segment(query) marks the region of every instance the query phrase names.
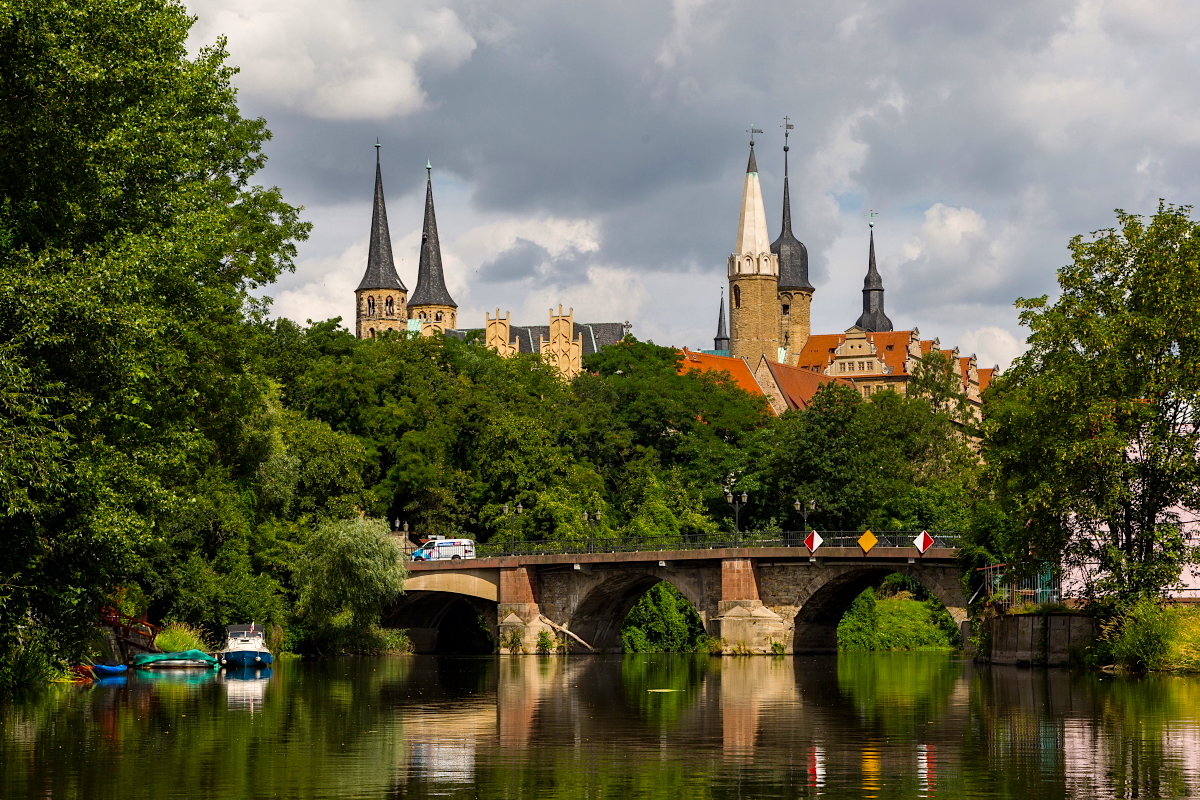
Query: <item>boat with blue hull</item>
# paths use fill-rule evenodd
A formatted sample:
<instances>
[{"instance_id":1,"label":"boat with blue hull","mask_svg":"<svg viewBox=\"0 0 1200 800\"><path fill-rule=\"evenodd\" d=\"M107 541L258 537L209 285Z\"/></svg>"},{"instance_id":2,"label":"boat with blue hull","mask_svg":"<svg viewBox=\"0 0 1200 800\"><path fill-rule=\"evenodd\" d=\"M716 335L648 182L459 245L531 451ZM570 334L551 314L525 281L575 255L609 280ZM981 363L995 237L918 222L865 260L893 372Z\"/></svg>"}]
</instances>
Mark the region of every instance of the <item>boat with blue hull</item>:
<instances>
[{"instance_id":1,"label":"boat with blue hull","mask_svg":"<svg viewBox=\"0 0 1200 800\"><path fill-rule=\"evenodd\" d=\"M220 664L228 668L250 668L263 667L273 663L273 655L267 648L264 640L265 632L262 626L252 623L248 625L231 625L226 628L227 639L225 647L219 655Z\"/></svg>"}]
</instances>

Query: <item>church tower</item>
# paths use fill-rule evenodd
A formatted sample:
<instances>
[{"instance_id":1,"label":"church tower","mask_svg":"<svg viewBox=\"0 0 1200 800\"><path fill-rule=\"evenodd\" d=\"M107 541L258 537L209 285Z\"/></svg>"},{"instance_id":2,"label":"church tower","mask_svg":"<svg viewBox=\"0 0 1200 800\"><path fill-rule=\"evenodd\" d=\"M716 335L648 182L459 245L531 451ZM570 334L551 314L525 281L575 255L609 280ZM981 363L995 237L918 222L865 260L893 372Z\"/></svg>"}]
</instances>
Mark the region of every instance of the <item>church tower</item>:
<instances>
[{"instance_id":1,"label":"church tower","mask_svg":"<svg viewBox=\"0 0 1200 800\"><path fill-rule=\"evenodd\" d=\"M730 287L730 356L747 358L753 369L762 355L774 361L779 359L781 328L778 279L779 275L779 259L770 249L764 204L757 170L753 137L744 185L737 238L734 251L728 258L728 276Z\"/></svg>"},{"instance_id":2,"label":"church tower","mask_svg":"<svg viewBox=\"0 0 1200 800\"><path fill-rule=\"evenodd\" d=\"M893 324L884 311L884 291L881 277L877 269L873 233L874 220L869 223L871 227L868 271L864 281L863 298L863 311L854 326L871 332L887 332L893 330Z\"/></svg>"},{"instance_id":3,"label":"church tower","mask_svg":"<svg viewBox=\"0 0 1200 800\"><path fill-rule=\"evenodd\" d=\"M771 252L777 256L779 265L778 298L781 320L781 345L787 352L786 363L794 365L811 332L811 305L814 288L809 280L807 248L792 233L788 171L788 150L787 137L793 127L785 117L785 142L784 146L785 164L783 191L783 210L781 234L771 246Z\"/></svg>"},{"instance_id":4,"label":"church tower","mask_svg":"<svg viewBox=\"0 0 1200 800\"><path fill-rule=\"evenodd\" d=\"M382 184L378 142L376 142L377 158L369 250L366 271L356 291L356 337L371 338L386 330L405 330L407 326L406 288L400 280L394 265Z\"/></svg>"},{"instance_id":5,"label":"church tower","mask_svg":"<svg viewBox=\"0 0 1200 800\"><path fill-rule=\"evenodd\" d=\"M456 328L456 317L457 305L448 292L445 283L432 194L431 174L432 166L427 161L427 192L417 282L408 306L408 318L423 320L423 330L433 332Z\"/></svg>"}]
</instances>

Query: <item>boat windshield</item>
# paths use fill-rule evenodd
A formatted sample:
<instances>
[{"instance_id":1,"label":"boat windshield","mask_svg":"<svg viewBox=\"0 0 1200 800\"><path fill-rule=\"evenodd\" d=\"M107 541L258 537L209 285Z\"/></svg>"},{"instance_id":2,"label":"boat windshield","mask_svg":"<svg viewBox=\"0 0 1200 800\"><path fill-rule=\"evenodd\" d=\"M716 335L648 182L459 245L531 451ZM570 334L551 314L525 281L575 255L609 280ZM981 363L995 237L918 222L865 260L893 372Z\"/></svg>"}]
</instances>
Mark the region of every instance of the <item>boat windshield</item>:
<instances>
[{"instance_id":1,"label":"boat windshield","mask_svg":"<svg viewBox=\"0 0 1200 800\"><path fill-rule=\"evenodd\" d=\"M262 637L264 634L263 628L252 623L249 625L238 625L226 626L227 638L237 638Z\"/></svg>"}]
</instances>

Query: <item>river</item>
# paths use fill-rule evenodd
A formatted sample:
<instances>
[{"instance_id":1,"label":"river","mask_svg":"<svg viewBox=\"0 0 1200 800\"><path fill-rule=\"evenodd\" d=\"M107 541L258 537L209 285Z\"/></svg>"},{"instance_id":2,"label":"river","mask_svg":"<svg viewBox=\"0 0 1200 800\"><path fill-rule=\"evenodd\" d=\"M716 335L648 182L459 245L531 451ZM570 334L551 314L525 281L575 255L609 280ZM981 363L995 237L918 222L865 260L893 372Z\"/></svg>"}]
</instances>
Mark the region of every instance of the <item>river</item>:
<instances>
[{"instance_id":1,"label":"river","mask_svg":"<svg viewBox=\"0 0 1200 800\"><path fill-rule=\"evenodd\" d=\"M716 657L667 655L539 657L399 657L285 661L267 675L143 674L87 686L55 686L0 704L0 797L45 799L210 798L809 798L1183 798L1200 796L1200 678L1167 676L1124 678L1095 673L977 666L952 653L878 653L817 657Z\"/></svg>"}]
</instances>

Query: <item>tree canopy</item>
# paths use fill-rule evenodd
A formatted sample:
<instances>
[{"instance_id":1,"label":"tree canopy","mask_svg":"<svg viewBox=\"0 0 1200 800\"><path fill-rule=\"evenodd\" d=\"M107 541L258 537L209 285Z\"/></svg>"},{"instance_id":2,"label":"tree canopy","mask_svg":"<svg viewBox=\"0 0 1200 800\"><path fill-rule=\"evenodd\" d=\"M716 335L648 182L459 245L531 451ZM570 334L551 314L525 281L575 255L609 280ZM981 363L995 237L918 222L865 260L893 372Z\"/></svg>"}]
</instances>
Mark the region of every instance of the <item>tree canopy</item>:
<instances>
[{"instance_id":1,"label":"tree canopy","mask_svg":"<svg viewBox=\"0 0 1200 800\"><path fill-rule=\"evenodd\" d=\"M1200 432L1196 417L1200 392L1200 224L1191 219L1191 208L1162 204L1149 219L1117 211L1119 226L1071 240L1072 263L1059 270L1060 298L1051 304L1046 297L1018 300L1022 323L1030 327L1029 349L993 387L987 406L984 453L996 490L1013 518L1025 522L1013 530L1012 552L1064 564L1086 576L1090 595L1121 597L1160 593L1177 581L1184 563L1194 560L1181 526L1200 511Z\"/></svg>"}]
</instances>

